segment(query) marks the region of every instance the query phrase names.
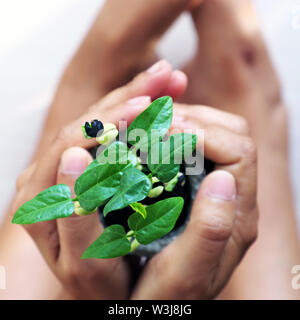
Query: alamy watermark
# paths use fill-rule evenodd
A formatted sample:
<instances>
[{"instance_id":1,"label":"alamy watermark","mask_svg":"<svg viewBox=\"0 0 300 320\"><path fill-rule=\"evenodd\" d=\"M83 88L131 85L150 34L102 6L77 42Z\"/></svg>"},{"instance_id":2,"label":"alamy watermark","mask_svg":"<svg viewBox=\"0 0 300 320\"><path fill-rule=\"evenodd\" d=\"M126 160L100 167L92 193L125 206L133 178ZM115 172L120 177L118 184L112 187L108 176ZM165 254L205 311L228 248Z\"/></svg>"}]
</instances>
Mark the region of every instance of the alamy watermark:
<instances>
[{"instance_id":1,"label":"alamy watermark","mask_svg":"<svg viewBox=\"0 0 300 320\"><path fill-rule=\"evenodd\" d=\"M194 130L190 129L178 130L175 129L169 130L167 135L162 135L160 130L153 129L149 132L142 129L132 129L127 136L127 121L119 121L119 136L118 141L123 144L114 144L109 148L105 145L100 145L97 149L96 157L100 164L117 164L115 163L123 164L130 160L130 156L135 157L139 150L139 163L146 165L149 163L154 164L162 163L163 164L180 164L185 163L185 175L199 175L203 172L204 166L204 130L200 129ZM192 135L197 136L197 148L193 151L193 142ZM129 155L127 145L129 141L131 146Z\"/></svg>"},{"instance_id":2,"label":"alamy watermark","mask_svg":"<svg viewBox=\"0 0 300 320\"><path fill-rule=\"evenodd\" d=\"M300 265L296 265L292 267L291 273L295 275L296 276L293 276L291 283L293 289L295 290L299 290L300 288Z\"/></svg>"},{"instance_id":3,"label":"alamy watermark","mask_svg":"<svg viewBox=\"0 0 300 320\"><path fill-rule=\"evenodd\" d=\"M0 290L5 290L6 288L6 271L4 266L0 265Z\"/></svg>"}]
</instances>

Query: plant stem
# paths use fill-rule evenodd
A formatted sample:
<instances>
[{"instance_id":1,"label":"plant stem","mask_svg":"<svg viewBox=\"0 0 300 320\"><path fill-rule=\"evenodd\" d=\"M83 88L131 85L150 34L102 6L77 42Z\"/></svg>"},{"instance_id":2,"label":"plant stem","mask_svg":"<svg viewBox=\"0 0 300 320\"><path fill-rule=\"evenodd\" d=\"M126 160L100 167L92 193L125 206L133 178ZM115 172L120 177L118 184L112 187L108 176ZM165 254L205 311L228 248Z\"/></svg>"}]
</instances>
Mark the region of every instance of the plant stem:
<instances>
[{"instance_id":1,"label":"plant stem","mask_svg":"<svg viewBox=\"0 0 300 320\"><path fill-rule=\"evenodd\" d=\"M128 237L132 237L134 235L134 231L133 230L129 230L131 231L127 231L129 232L125 235Z\"/></svg>"},{"instance_id":2,"label":"plant stem","mask_svg":"<svg viewBox=\"0 0 300 320\"><path fill-rule=\"evenodd\" d=\"M131 248L130 252L132 252L137 249L140 244L135 238L131 243Z\"/></svg>"}]
</instances>

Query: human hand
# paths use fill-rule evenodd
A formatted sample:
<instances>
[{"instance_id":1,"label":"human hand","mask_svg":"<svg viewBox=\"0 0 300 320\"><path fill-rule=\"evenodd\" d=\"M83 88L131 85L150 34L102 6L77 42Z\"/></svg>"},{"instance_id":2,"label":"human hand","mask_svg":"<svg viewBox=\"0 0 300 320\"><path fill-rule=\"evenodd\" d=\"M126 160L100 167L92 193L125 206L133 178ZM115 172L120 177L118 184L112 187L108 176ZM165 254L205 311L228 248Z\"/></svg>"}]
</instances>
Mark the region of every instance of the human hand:
<instances>
[{"instance_id":1,"label":"human hand","mask_svg":"<svg viewBox=\"0 0 300 320\"><path fill-rule=\"evenodd\" d=\"M74 120L86 112L88 107L93 104L110 91L130 81L135 75L149 67L153 63L158 60L155 54L155 48L157 41L173 22L194 0L167 0L163 1L157 0L148 1L132 0L125 1L119 0L109 0L104 4L85 38L64 72L49 111L44 130L35 157L38 158L44 151L44 145L48 143L66 123ZM176 82L178 77L175 72L172 83ZM175 100L177 96L173 92L172 96ZM157 97L163 94L159 91Z\"/></svg>"},{"instance_id":2,"label":"human hand","mask_svg":"<svg viewBox=\"0 0 300 320\"><path fill-rule=\"evenodd\" d=\"M259 228L260 232L258 239L236 272L229 285L223 293L223 299L299 299L299 292L291 289L290 282L290 271L295 261L299 260L299 238L296 226L295 212L289 167L288 110L282 101L280 84L261 31L258 15L255 11L255 1L247 0L207 0L192 13L195 27L199 38L198 48L195 56L184 69L189 79L189 86L181 100L186 103L209 105L219 109L244 116L249 124L251 135L254 139L258 149L258 202L260 210ZM272 269L272 273L268 272L268 265L278 266Z\"/></svg>"},{"instance_id":3,"label":"human hand","mask_svg":"<svg viewBox=\"0 0 300 320\"><path fill-rule=\"evenodd\" d=\"M243 202L252 203L255 190L245 171L241 174L245 164L240 158L244 156L243 152L238 153L240 161L236 164L237 186L245 184L251 189L241 193L241 200L237 200L240 194L235 198L235 182L231 175L225 174L225 186L223 190L230 199L226 201L219 200L215 201L210 198L212 194L206 192L224 186L224 172L217 180L212 176L207 177L199 192L200 204L196 201L192 215L194 219L182 236L151 261L145 270L131 298L171 298L170 291L177 284L180 291L178 298L202 298L213 297L217 294L228 279L238 260L255 235L255 214L249 215L248 223L244 222L243 226L249 226L244 239L231 237L231 233L236 235L238 231L233 232L233 221L235 217L235 204L241 203L241 215L246 213L247 207L243 208ZM125 298L129 296L129 269L123 258L107 260L89 260L88 262L80 260L81 253L103 230L96 214L88 217L76 217L32 225L26 227L37 244L54 272L61 281L65 289L75 298ZM99 117L99 110L104 121L114 121L127 114L127 120L133 119L134 115L128 115L128 111L134 107L125 104L120 107L109 107L106 103L117 103L121 96L128 94L128 87L138 87L142 77L138 77L133 84L112 93L91 109L88 115L64 129L57 140L50 146L48 154L52 161L50 165L48 158L42 159L23 174L18 182L20 190L15 204L16 208L26 200L50 185L57 183L66 183L72 188L76 178L80 175L91 159L88 153L82 148L73 148L63 151L73 145L78 145L85 148L91 147L94 142L83 139L79 127L88 118ZM239 246L237 250L233 250L233 244L225 260L228 265L221 269L215 271L216 282L213 287L210 282L200 282L198 277L190 281L196 285L192 288L186 288L180 277L173 282L175 273L168 263L168 271L165 278L166 282L162 283L162 278L153 272L153 266L158 260L160 266L164 266L165 257L178 258L181 263L190 265L190 269L185 269L193 274L198 271L199 263L208 268L214 263L219 263L218 258L232 240L236 240ZM240 133L246 133L245 124L240 118L202 107L204 111L197 121L189 124L189 128L198 127L202 123L224 126ZM215 144L219 139L210 139L205 147L211 150L207 157L216 162L218 156L222 164L222 151L226 155L228 150L220 150ZM221 228L214 230L212 223L209 225L207 213L214 208ZM195 261L193 253L182 248L188 243L194 244L205 254L199 255L199 260ZM215 255L205 255L206 250L205 237L212 235L217 238L210 242ZM177 120L183 117L185 110L192 107L176 105ZM255 180L255 161L246 167L253 173L252 181ZM110 112L110 117L106 119L105 109ZM144 103L149 105L149 98L144 98ZM249 154L251 159L255 157L250 149ZM117 270L117 275L110 273L112 269ZM193 237L198 229L199 237ZM176 91L181 92L182 88L177 87ZM183 250L188 254L180 256ZM233 165L234 158L228 160ZM151 292L152 284L154 284L154 292ZM214 156L215 149L220 152ZM222 242L217 236L224 237ZM212 175L220 175L219 171ZM246 139L241 139L244 144ZM57 168L60 162L58 173ZM159 292L155 292L160 287Z\"/></svg>"},{"instance_id":4,"label":"human hand","mask_svg":"<svg viewBox=\"0 0 300 320\"><path fill-rule=\"evenodd\" d=\"M81 126L85 121L98 118L105 122L113 122L117 124L117 120L127 120L129 124L144 108L148 106L153 98L161 93L165 95L181 95L186 85L185 77L180 77L184 81L170 82L179 72L174 72L167 62L161 61L150 69L136 77L131 83L114 91L107 95L99 102L90 108L87 114L64 128L52 142L48 145L45 153L21 175L18 181L18 192L12 208L13 213L22 204L43 190L57 183L66 183L73 189L76 178L80 175L91 160L89 153L85 150L95 146L95 139L87 140L82 135ZM64 287L71 297L76 298L125 299L128 295L129 270L123 259L99 260L79 260L82 253L101 233L103 229L96 214L86 217L73 217L56 221L44 222L26 226L26 229L34 240L54 273L60 280ZM133 96L139 98L132 100Z\"/></svg>"},{"instance_id":5,"label":"human hand","mask_svg":"<svg viewBox=\"0 0 300 320\"><path fill-rule=\"evenodd\" d=\"M190 220L183 234L153 258L146 267L132 297L136 299L208 299L216 297L228 280L249 246L256 239L258 214L256 202L256 152L252 139L248 137L249 130L243 118L207 107L197 105L191 106L177 104L175 108L175 119L172 128L181 129L204 129L204 141L198 142L204 145L205 157L216 163L216 170L207 176L202 183L192 209Z\"/></svg>"}]
</instances>

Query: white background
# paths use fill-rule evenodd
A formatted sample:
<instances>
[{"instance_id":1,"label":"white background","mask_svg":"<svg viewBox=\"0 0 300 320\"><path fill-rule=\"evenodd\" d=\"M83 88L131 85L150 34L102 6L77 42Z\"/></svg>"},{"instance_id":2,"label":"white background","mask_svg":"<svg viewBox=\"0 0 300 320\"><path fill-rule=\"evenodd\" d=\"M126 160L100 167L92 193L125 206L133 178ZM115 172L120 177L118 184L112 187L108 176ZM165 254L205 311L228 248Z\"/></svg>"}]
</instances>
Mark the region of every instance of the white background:
<instances>
[{"instance_id":1,"label":"white background","mask_svg":"<svg viewBox=\"0 0 300 320\"><path fill-rule=\"evenodd\" d=\"M0 0L0 145L1 149L0 168L0 217L4 213L13 194L16 179L20 172L26 167L36 144L47 108L50 102L60 75L64 67L74 52L101 6L103 1L99 0ZM300 161L300 151L299 147L300 133L300 87L299 83L300 73L300 0L255 0L256 5L261 19L263 31L271 51L272 56L281 78L290 115L291 170L298 215L300 222L300 173L298 169ZM176 66L191 55L195 46L195 38L189 18L186 14L180 19L166 36L159 49L160 54L165 57ZM15 127L13 131L9 131L11 127Z\"/></svg>"}]
</instances>

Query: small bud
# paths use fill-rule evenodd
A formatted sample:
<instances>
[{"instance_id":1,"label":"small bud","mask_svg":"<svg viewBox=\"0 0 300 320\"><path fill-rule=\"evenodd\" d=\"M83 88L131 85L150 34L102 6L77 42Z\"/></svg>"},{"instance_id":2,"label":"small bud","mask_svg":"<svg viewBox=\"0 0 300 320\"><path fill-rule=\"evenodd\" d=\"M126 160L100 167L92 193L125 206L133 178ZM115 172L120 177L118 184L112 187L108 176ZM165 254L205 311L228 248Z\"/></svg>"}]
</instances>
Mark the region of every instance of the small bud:
<instances>
[{"instance_id":1,"label":"small bud","mask_svg":"<svg viewBox=\"0 0 300 320\"><path fill-rule=\"evenodd\" d=\"M90 211L88 211L81 207L78 201L75 201L74 203L75 207L75 211L73 212L79 216L85 216L93 214L96 210L96 207L94 210Z\"/></svg>"},{"instance_id":2,"label":"small bud","mask_svg":"<svg viewBox=\"0 0 300 320\"><path fill-rule=\"evenodd\" d=\"M148 195L149 198L155 198L161 195L164 190L164 187L163 186L159 186L157 187L156 187L150 190L149 194Z\"/></svg>"},{"instance_id":3,"label":"small bud","mask_svg":"<svg viewBox=\"0 0 300 320\"><path fill-rule=\"evenodd\" d=\"M143 166L140 164L138 164L136 168L141 171L143 170Z\"/></svg>"},{"instance_id":4,"label":"small bud","mask_svg":"<svg viewBox=\"0 0 300 320\"><path fill-rule=\"evenodd\" d=\"M171 192L172 192L174 188L178 182L178 176L176 176L167 183L165 183L165 187L166 191Z\"/></svg>"},{"instance_id":5,"label":"small bud","mask_svg":"<svg viewBox=\"0 0 300 320\"><path fill-rule=\"evenodd\" d=\"M115 125L111 123L106 123L108 124L104 124L104 129L101 135L96 137L97 142L100 144L104 145L108 145L114 141L118 135L118 130L117 130Z\"/></svg>"},{"instance_id":6,"label":"small bud","mask_svg":"<svg viewBox=\"0 0 300 320\"><path fill-rule=\"evenodd\" d=\"M151 180L152 184L154 184L158 182L160 182L160 180L156 177L152 177Z\"/></svg>"},{"instance_id":7,"label":"small bud","mask_svg":"<svg viewBox=\"0 0 300 320\"><path fill-rule=\"evenodd\" d=\"M108 132L108 131L116 129L116 125L112 123L105 123L104 126L103 134Z\"/></svg>"},{"instance_id":8,"label":"small bud","mask_svg":"<svg viewBox=\"0 0 300 320\"><path fill-rule=\"evenodd\" d=\"M172 192L179 181L180 186L184 186L185 182L185 178L183 173L182 172L178 172L178 174L172 179L168 182L164 184L165 186L166 191L171 192Z\"/></svg>"},{"instance_id":9,"label":"small bud","mask_svg":"<svg viewBox=\"0 0 300 320\"><path fill-rule=\"evenodd\" d=\"M98 136L102 134L104 127L102 122L96 119L92 121L90 122L92 123L86 122L84 126L82 126L82 130L86 138L90 138Z\"/></svg>"},{"instance_id":10,"label":"small bud","mask_svg":"<svg viewBox=\"0 0 300 320\"><path fill-rule=\"evenodd\" d=\"M131 243L131 248L130 252L132 252L138 248L140 244L137 240L138 239L134 239Z\"/></svg>"}]
</instances>

